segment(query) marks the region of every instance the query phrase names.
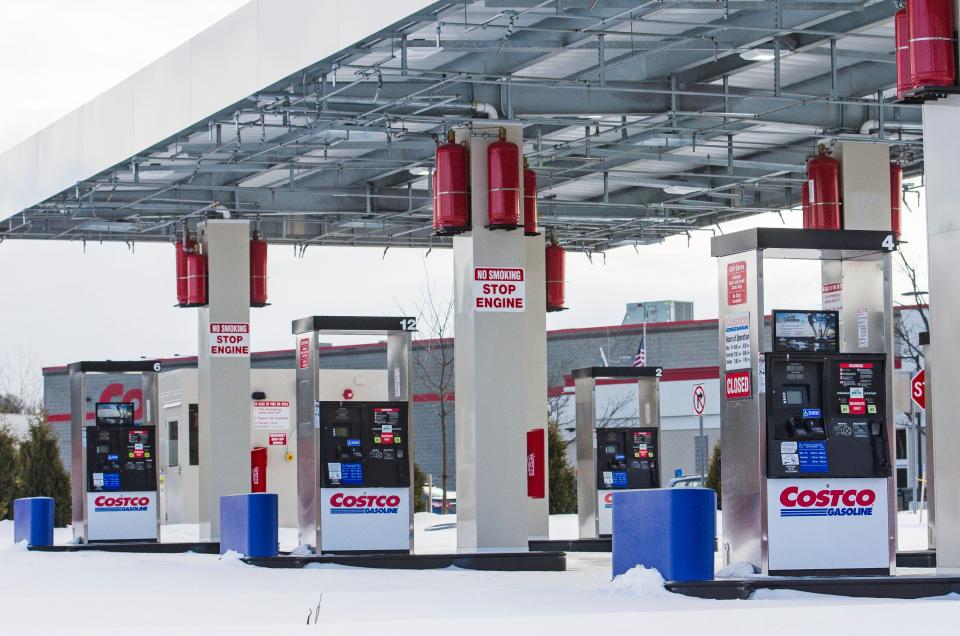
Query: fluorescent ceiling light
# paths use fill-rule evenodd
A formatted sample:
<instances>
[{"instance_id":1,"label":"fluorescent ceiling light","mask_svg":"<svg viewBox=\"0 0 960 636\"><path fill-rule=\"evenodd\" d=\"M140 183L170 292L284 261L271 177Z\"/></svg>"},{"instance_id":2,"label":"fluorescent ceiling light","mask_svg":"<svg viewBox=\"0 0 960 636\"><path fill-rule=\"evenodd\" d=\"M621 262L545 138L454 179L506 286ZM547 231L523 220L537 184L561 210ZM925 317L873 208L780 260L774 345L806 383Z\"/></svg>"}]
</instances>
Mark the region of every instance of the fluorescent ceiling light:
<instances>
[{"instance_id":1,"label":"fluorescent ceiling light","mask_svg":"<svg viewBox=\"0 0 960 636\"><path fill-rule=\"evenodd\" d=\"M428 176L430 173L430 168L426 166L415 166L408 171L413 175L418 176Z\"/></svg>"},{"instance_id":2,"label":"fluorescent ceiling light","mask_svg":"<svg viewBox=\"0 0 960 636\"><path fill-rule=\"evenodd\" d=\"M668 194L679 195L686 195L705 191L706 188L697 186L675 185L663 187L663 191Z\"/></svg>"},{"instance_id":3,"label":"fluorescent ceiling light","mask_svg":"<svg viewBox=\"0 0 960 636\"><path fill-rule=\"evenodd\" d=\"M739 54L741 58L748 61L767 62L771 61L775 59L775 55L773 51L768 49L750 49Z\"/></svg>"}]
</instances>

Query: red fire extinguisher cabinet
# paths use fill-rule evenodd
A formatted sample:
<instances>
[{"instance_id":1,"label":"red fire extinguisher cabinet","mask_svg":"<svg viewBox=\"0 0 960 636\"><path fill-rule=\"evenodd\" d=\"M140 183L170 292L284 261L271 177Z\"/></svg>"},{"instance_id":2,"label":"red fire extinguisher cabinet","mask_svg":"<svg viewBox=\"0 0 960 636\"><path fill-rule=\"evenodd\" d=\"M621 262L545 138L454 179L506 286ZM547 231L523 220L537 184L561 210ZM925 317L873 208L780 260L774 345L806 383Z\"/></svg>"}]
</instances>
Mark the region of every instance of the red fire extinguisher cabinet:
<instances>
[{"instance_id":1,"label":"red fire extinguisher cabinet","mask_svg":"<svg viewBox=\"0 0 960 636\"><path fill-rule=\"evenodd\" d=\"M254 447L251 451L251 493L263 493L267 492L267 465L268 463L266 447Z\"/></svg>"}]
</instances>

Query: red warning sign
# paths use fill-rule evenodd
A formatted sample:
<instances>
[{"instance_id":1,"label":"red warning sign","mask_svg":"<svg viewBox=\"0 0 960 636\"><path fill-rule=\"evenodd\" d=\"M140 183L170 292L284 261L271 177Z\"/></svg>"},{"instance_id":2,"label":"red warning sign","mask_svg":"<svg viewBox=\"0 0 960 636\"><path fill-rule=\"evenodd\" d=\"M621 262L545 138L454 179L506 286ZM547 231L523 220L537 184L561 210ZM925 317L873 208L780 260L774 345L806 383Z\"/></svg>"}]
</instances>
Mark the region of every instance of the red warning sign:
<instances>
[{"instance_id":1,"label":"red warning sign","mask_svg":"<svg viewBox=\"0 0 960 636\"><path fill-rule=\"evenodd\" d=\"M249 323L237 323L215 322L209 324L209 347L208 354L212 357L244 357L250 355L250 328Z\"/></svg>"},{"instance_id":2,"label":"red warning sign","mask_svg":"<svg viewBox=\"0 0 960 636\"><path fill-rule=\"evenodd\" d=\"M310 340L309 336L300 339L298 344L299 362L299 369L305 369L309 368Z\"/></svg>"},{"instance_id":3,"label":"red warning sign","mask_svg":"<svg viewBox=\"0 0 960 636\"><path fill-rule=\"evenodd\" d=\"M925 370L921 369L911 378L911 398L916 405L921 409L925 410Z\"/></svg>"},{"instance_id":4,"label":"red warning sign","mask_svg":"<svg viewBox=\"0 0 960 636\"><path fill-rule=\"evenodd\" d=\"M286 433L272 433L268 435L268 444L271 446L285 446L287 443L287 437Z\"/></svg>"},{"instance_id":5,"label":"red warning sign","mask_svg":"<svg viewBox=\"0 0 960 636\"><path fill-rule=\"evenodd\" d=\"M706 401L704 386L699 384L694 387L693 398L694 407L696 415L701 415L704 413Z\"/></svg>"},{"instance_id":6,"label":"red warning sign","mask_svg":"<svg viewBox=\"0 0 960 636\"><path fill-rule=\"evenodd\" d=\"M746 271L747 267L746 261L738 261L727 264L727 302L728 306L736 306L747 302L747 275Z\"/></svg>"},{"instance_id":7,"label":"red warning sign","mask_svg":"<svg viewBox=\"0 0 960 636\"><path fill-rule=\"evenodd\" d=\"M725 380L725 395L726 399L747 399L751 397L751 371L749 370L734 371L726 373Z\"/></svg>"},{"instance_id":8,"label":"red warning sign","mask_svg":"<svg viewBox=\"0 0 960 636\"><path fill-rule=\"evenodd\" d=\"M475 267L474 272L474 310L478 312L523 312L525 308L524 268L488 267Z\"/></svg>"}]
</instances>

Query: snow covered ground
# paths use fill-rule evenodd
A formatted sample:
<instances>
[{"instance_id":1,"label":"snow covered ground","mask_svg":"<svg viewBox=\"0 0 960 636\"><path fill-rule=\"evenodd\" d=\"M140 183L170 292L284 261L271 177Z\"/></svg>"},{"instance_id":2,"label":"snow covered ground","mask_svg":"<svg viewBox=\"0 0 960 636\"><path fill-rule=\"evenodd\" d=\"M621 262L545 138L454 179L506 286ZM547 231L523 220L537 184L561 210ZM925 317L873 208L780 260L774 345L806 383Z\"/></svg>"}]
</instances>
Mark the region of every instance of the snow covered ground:
<instances>
[{"instance_id":1,"label":"snow covered ground","mask_svg":"<svg viewBox=\"0 0 960 636\"><path fill-rule=\"evenodd\" d=\"M761 591L748 601L712 601L687 598L664 591L656 572L635 570L611 583L609 554L570 554L567 573L476 572L454 569L427 571L396 571L327 566L296 570L272 570L248 566L236 559L197 554L163 555L95 553L38 553L12 543L12 522L0 522L0 635L53 634L87 635L109 633L209 635L330 633L330 628L361 634L423 634L432 629L462 634L554 634L594 633L602 627L648 633L714 635L763 633L792 634L901 634L908 630L922 634L953 634L960 619L960 598L901 601L841 598L779 591ZM447 551L455 548L454 518L418 513L416 539L419 551ZM901 549L925 548L925 536L915 514L901 514ZM556 538L576 536L576 519L569 515L551 518L551 534ZM195 526L166 527L165 541L195 540ZM57 529L55 540L60 543L70 540L69 529ZM289 546L296 533L285 529L280 542ZM305 625L310 612L316 613L316 624Z\"/></svg>"}]
</instances>

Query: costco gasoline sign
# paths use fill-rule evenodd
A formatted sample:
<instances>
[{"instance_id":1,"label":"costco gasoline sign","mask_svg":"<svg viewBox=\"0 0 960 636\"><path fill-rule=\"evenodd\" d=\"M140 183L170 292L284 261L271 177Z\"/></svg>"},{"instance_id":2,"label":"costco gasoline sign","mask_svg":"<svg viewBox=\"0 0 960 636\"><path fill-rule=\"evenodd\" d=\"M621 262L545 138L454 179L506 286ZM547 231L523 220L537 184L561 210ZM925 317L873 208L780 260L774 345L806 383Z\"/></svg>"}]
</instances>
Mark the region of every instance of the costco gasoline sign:
<instances>
[{"instance_id":1,"label":"costco gasoline sign","mask_svg":"<svg viewBox=\"0 0 960 636\"><path fill-rule=\"evenodd\" d=\"M486 267L475 267L474 272L474 310L478 312L521 312L525 310L524 273L524 268Z\"/></svg>"}]
</instances>

